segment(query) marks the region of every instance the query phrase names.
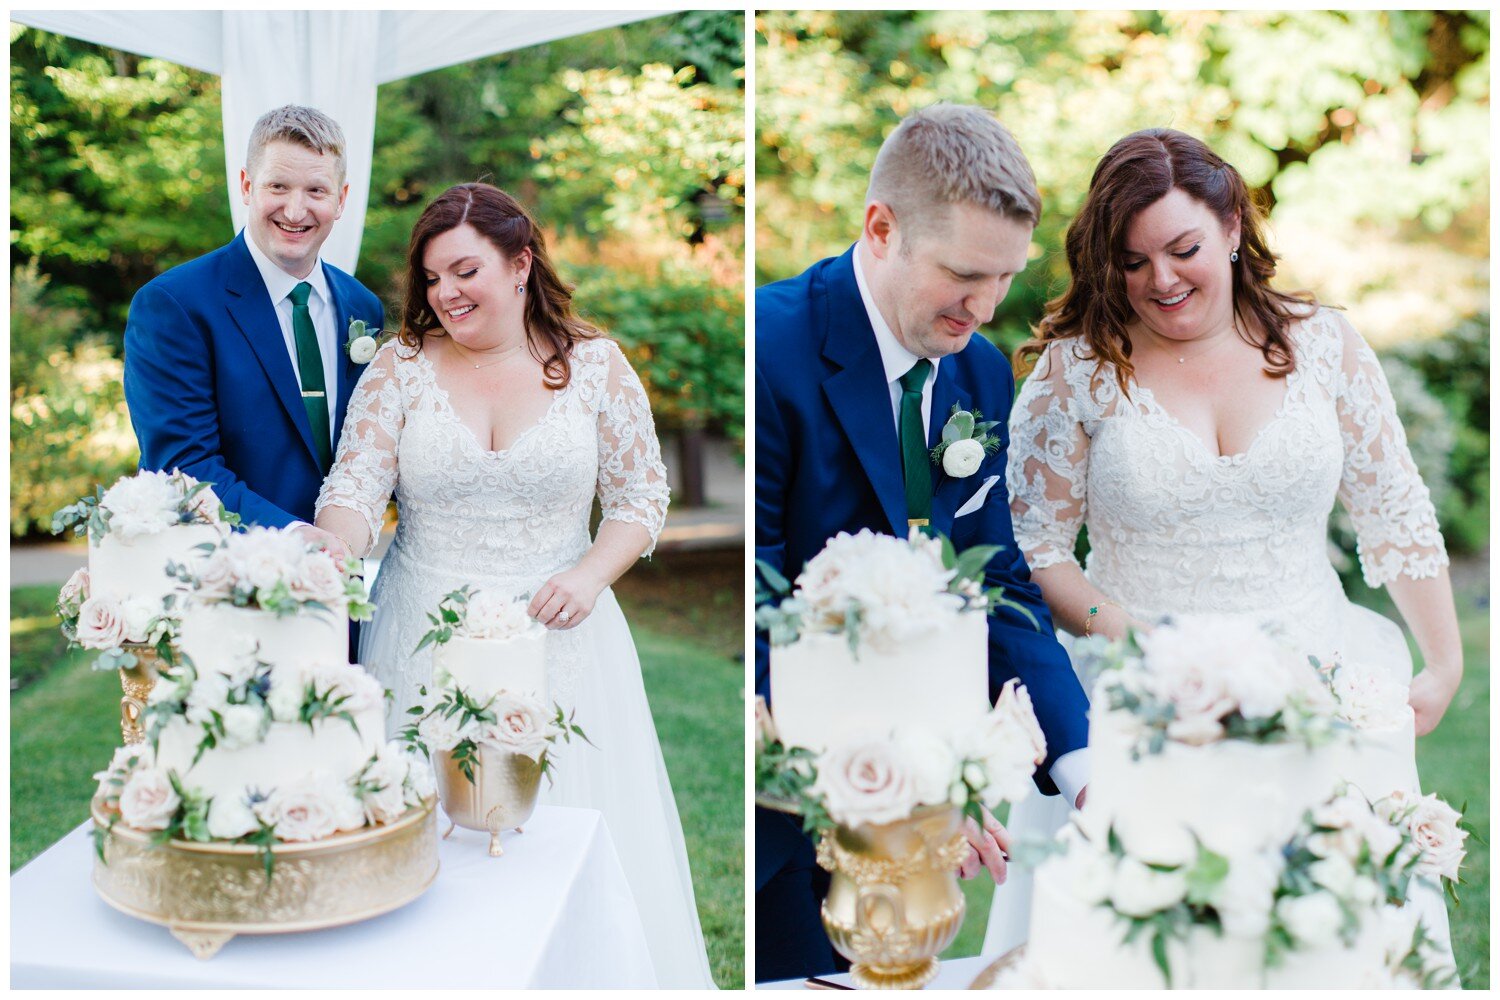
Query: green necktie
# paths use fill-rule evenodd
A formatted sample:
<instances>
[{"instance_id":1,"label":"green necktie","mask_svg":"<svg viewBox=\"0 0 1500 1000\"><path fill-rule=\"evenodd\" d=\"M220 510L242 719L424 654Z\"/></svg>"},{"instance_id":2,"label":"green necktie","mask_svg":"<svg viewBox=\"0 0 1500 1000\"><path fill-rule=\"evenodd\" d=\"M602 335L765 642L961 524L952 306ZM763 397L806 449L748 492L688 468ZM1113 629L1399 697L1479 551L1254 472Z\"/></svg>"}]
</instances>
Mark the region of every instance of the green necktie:
<instances>
[{"instance_id":1,"label":"green necktie","mask_svg":"<svg viewBox=\"0 0 1500 1000\"><path fill-rule=\"evenodd\" d=\"M931 466L922 417L922 390L932 366L928 359L919 359L900 380L902 391L899 412L899 437L902 457L908 525L926 528L929 524L932 490Z\"/></svg>"},{"instance_id":2,"label":"green necktie","mask_svg":"<svg viewBox=\"0 0 1500 1000\"><path fill-rule=\"evenodd\" d=\"M325 474L331 465L330 425L322 358L307 302L312 290L310 283L301 282L290 292L289 297L293 304L292 319L303 402L308 415L320 468Z\"/></svg>"}]
</instances>

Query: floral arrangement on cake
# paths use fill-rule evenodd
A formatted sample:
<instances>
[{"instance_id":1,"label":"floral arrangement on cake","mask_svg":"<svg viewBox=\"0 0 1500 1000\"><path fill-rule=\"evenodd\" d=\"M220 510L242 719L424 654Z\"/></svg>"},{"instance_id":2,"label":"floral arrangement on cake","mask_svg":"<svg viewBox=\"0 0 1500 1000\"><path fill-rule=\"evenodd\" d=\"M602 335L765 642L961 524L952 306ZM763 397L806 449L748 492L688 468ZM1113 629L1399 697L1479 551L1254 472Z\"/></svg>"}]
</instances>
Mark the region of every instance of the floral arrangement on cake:
<instances>
[{"instance_id":1,"label":"floral arrangement on cake","mask_svg":"<svg viewBox=\"0 0 1500 1000\"><path fill-rule=\"evenodd\" d=\"M1159 753L1168 741L1197 746L1230 739L1254 743L1302 742L1311 747L1326 743L1349 726L1339 717L1339 703L1312 664L1300 658L1248 618L1226 615L1195 615L1167 621L1148 633L1134 631L1123 641L1085 640L1074 648L1102 668L1093 700L1128 715L1135 730L1135 754Z\"/></svg>"},{"instance_id":2,"label":"floral arrangement on cake","mask_svg":"<svg viewBox=\"0 0 1500 1000\"><path fill-rule=\"evenodd\" d=\"M398 736L403 743L426 758L437 752L450 752L466 778L472 783L481 745L524 756L539 762L550 783L555 767L553 751L558 742L568 743L575 736L592 746L585 732L561 706L555 704L550 714L539 700L520 693L500 691L481 704L459 687L443 687L432 704L415 706L407 710L414 717Z\"/></svg>"},{"instance_id":3,"label":"floral arrangement on cake","mask_svg":"<svg viewBox=\"0 0 1500 1000\"><path fill-rule=\"evenodd\" d=\"M1126 845L1112 828L1099 837L1087 837L1077 825L1067 826L1053 849L1068 856L1068 891L1085 904L1107 907L1128 926L1125 943L1148 938L1154 962L1170 985L1169 940L1186 940L1189 930L1201 926L1214 933L1265 941L1265 967L1275 967L1291 952L1353 941L1372 926L1389 935L1381 923L1405 901L1410 879L1455 870L1463 855L1457 813L1445 807L1423 811L1428 849L1413 837L1411 819L1417 814L1405 799L1370 804L1357 790L1346 788L1306 814L1298 831L1285 846L1228 859L1187 838L1179 842L1159 840L1147 845ZM1403 948L1392 949L1392 969L1418 960L1431 965L1431 949L1424 946L1426 931L1407 922L1401 930ZM1422 977L1434 977L1439 970L1425 968Z\"/></svg>"},{"instance_id":4,"label":"floral arrangement on cake","mask_svg":"<svg viewBox=\"0 0 1500 1000\"><path fill-rule=\"evenodd\" d=\"M123 477L107 490L97 486L95 495L83 497L53 514L52 533L59 534L71 529L78 535L86 534L95 542L112 533L126 540L157 533L178 525L204 524L213 526L226 534L239 523L238 515L226 510L209 483L173 469L172 473L143 470L132 476Z\"/></svg>"},{"instance_id":5,"label":"floral arrangement on cake","mask_svg":"<svg viewBox=\"0 0 1500 1000\"><path fill-rule=\"evenodd\" d=\"M1006 683L992 710L976 723L945 738L922 730L881 734L816 753L801 747L788 747L774 739L769 720L764 720L757 762L757 788L764 796L794 805L810 834L838 824L849 828L904 819L923 806L956 806L979 821L981 806L994 810L1004 801L1017 801L1028 793L1035 768L1046 758L1046 743L1026 689L1014 679Z\"/></svg>"},{"instance_id":6,"label":"floral arrangement on cake","mask_svg":"<svg viewBox=\"0 0 1500 1000\"><path fill-rule=\"evenodd\" d=\"M546 635L546 629L528 614L529 596L511 598L484 591L476 591L467 585L448 594L440 601L437 613L427 613L433 627L424 635L414 651L419 651L429 645L443 645L454 637L493 640L505 640L530 635Z\"/></svg>"},{"instance_id":7,"label":"floral arrangement on cake","mask_svg":"<svg viewBox=\"0 0 1500 1000\"><path fill-rule=\"evenodd\" d=\"M329 611L343 605L352 621L368 620L374 611L359 573L359 562L354 560L341 564L330 552L307 544L290 531L256 526L227 537L194 566L175 564L168 571L192 588L195 599L207 603L219 603L268 611L280 617L318 610Z\"/></svg>"},{"instance_id":8,"label":"floral arrangement on cake","mask_svg":"<svg viewBox=\"0 0 1500 1000\"><path fill-rule=\"evenodd\" d=\"M1408 688L1384 671L1359 668L1349 664L1336 662L1325 666L1314 656L1309 660L1320 672L1336 700L1338 717L1358 731L1385 731L1397 729L1412 722L1412 711L1408 701Z\"/></svg>"},{"instance_id":9,"label":"floral arrangement on cake","mask_svg":"<svg viewBox=\"0 0 1500 1000\"><path fill-rule=\"evenodd\" d=\"M174 658L172 643L180 631L181 620L176 608L176 595L170 594L160 601L139 597L128 597L118 600L91 595L89 571L84 566L73 573L60 590L55 608L63 634L73 648L79 647L100 652L92 665L95 670L113 670L133 667L139 662L135 654L126 649L127 644L153 646L164 662L171 664Z\"/></svg>"},{"instance_id":10,"label":"floral arrangement on cake","mask_svg":"<svg viewBox=\"0 0 1500 1000\"><path fill-rule=\"evenodd\" d=\"M805 565L793 588L775 568L759 561L756 626L767 631L773 644L786 645L809 633L843 634L855 655L862 644L885 650L902 641L932 633L958 613L1009 607L1031 617L1029 610L1005 598L1003 587L983 588L985 568L1002 547L978 545L959 554L944 535L928 537L915 530L907 540L863 529L858 534L839 533Z\"/></svg>"},{"instance_id":11,"label":"floral arrangement on cake","mask_svg":"<svg viewBox=\"0 0 1500 1000\"><path fill-rule=\"evenodd\" d=\"M111 816L109 828L98 830L98 851L116 820L140 830L157 831L162 840L229 841L259 846L269 875L273 861L270 849L275 843L318 840L338 832L391 821L434 795L435 780L428 762L395 740L383 745L353 774L333 774L321 768L293 775L274 788L248 790L244 798L209 795L191 784L191 776L158 764L159 741L165 728L179 718L199 733L193 764L213 748L232 750L260 744L274 723L305 725L347 723L357 729L356 715L383 706L385 694L377 682L356 665L333 663L267 665L255 658L253 641L241 642L228 671L199 671L186 662L162 672L149 697L145 715L148 743L120 748L107 768L98 774L100 799Z\"/></svg>"}]
</instances>

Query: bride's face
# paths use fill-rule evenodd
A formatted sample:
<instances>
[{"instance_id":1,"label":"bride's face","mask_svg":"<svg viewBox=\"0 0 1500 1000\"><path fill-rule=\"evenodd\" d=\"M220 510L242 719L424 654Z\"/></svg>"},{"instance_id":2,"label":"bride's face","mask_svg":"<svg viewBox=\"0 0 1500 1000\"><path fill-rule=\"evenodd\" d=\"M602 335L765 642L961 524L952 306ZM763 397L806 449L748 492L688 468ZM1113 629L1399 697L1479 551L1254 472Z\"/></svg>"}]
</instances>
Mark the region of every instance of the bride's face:
<instances>
[{"instance_id":1,"label":"bride's face","mask_svg":"<svg viewBox=\"0 0 1500 1000\"><path fill-rule=\"evenodd\" d=\"M1121 264L1125 274L1127 300L1142 323L1153 332L1172 341L1189 341L1221 330L1231 322L1233 313L1233 287L1230 254L1239 248L1240 232L1238 221L1226 228L1208 206L1177 187L1135 215L1128 228Z\"/></svg>"},{"instance_id":2,"label":"bride's face","mask_svg":"<svg viewBox=\"0 0 1500 1000\"><path fill-rule=\"evenodd\" d=\"M503 345L509 331L513 331L523 322L525 295L516 292L517 283L525 284L530 262L529 252L516 261L505 258L494 244L467 223L433 237L427 244L423 256L423 267L427 283L427 302L446 333L463 346L477 351Z\"/></svg>"}]
</instances>

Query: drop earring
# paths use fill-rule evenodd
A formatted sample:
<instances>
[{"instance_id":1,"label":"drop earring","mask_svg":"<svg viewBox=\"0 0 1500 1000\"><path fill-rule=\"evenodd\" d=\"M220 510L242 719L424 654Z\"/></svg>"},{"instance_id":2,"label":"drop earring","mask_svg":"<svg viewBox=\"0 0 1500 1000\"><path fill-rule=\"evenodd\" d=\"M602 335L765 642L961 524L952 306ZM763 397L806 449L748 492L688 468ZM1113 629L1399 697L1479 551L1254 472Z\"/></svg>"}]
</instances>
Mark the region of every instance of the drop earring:
<instances>
[{"instance_id":1,"label":"drop earring","mask_svg":"<svg viewBox=\"0 0 1500 1000\"><path fill-rule=\"evenodd\" d=\"M525 287L524 282L518 280L516 287L516 292L519 296L524 293L524 289Z\"/></svg>"},{"instance_id":2,"label":"drop earring","mask_svg":"<svg viewBox=\"0 0 1500 1000\"><path fill-rule=\"evenodd\" d=\"M1236 263L1239 259L1239 255L1237 250L1232 250L1230 257L1231 263Z\"/></svg>"}]
</instances>

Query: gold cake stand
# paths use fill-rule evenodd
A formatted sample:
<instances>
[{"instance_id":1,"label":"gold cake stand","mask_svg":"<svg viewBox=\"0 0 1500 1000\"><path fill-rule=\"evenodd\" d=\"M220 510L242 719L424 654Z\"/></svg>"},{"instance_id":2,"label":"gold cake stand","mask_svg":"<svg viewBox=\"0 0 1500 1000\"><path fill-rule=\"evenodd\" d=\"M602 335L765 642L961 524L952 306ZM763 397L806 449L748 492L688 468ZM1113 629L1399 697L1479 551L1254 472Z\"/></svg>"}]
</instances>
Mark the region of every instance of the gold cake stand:
<instances>
[{"instance_id":1,"label":"gold cake stand","mask_svg":"<svg viewBox=\"0 0 1500 1000\"><path fill-rule=\"evenodd\" d=\"M1026 945L1022 944L1005 953L984 969L968 988L972 990L989 990L994 989L999 976L1004 972L1017 964L1024 958Z\"/></svg>"},{"instance_id":2,"label":"gold cake stand","mask_svg":"<svg viewBox=\"0 0 1500 1000\"><path fill-rule=\"evenodd\" d=\"M132 917L164 926L200 959L209 959L233 936L288 933L349 925L390 912L416 899L433 883L439 867L435 797L391 823L340 834L314 842L275 845L273 877L268 879L256 846L174 840L155 845L152 834L117 823L104 840L104 859L95 854L93 884L106 903ZM97 798L90 809L97 828L107 829L111 817Z\"/></svg>"}]
</instances>

